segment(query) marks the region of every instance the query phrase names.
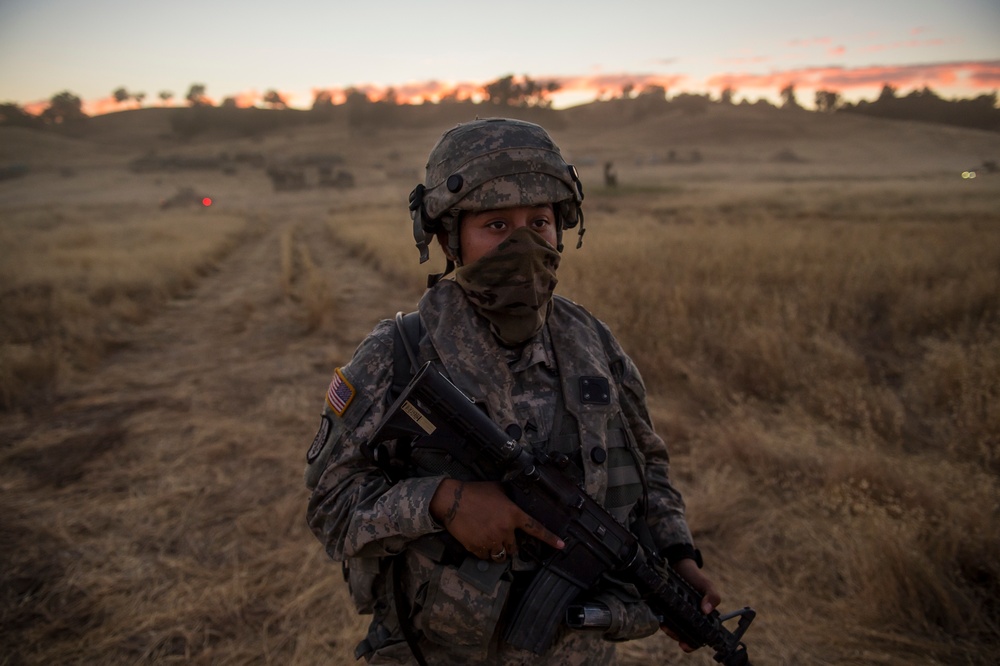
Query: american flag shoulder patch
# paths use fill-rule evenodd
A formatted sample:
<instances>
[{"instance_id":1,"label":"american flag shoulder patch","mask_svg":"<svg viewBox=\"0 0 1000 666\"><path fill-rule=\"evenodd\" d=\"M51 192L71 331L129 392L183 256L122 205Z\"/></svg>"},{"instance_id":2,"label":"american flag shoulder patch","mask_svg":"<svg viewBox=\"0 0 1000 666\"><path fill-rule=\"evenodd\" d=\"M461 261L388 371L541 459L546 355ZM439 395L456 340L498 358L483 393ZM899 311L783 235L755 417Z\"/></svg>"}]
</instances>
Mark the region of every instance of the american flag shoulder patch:
<instances>
[{"instance_id":1,"label":"american flag shoulder patch","mask_svg":"<svg viewBox=\"0 0 1000 666\"><path fill-rule=\"evenodd\" d=\"M355 389L342 373L340 368L336 368L335 372L327 393L326 401L331 410L339 416L342 416L354 398L355 394Z\"/></svg>"}]
</instances>

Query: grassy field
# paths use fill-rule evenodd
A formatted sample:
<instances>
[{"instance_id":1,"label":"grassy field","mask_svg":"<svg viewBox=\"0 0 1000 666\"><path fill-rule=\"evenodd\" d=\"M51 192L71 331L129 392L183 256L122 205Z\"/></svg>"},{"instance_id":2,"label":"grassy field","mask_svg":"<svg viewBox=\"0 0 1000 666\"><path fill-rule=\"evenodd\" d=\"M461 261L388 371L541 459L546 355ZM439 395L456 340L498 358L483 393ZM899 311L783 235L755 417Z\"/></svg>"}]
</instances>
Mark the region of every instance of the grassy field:
<instances>
[{"instance_id":1,"label":"grassy field","mask_svg":"<svg viewBox=\"0 0 1000 666\"><path fill-rule=\"evenodd\" d=\"M726 132L734 117L712 113L702 119L655 120L625 128L571 115L556 138L581 167L587 188L585 245L568 232L558 290L609 323L645 375L655 425L667 441L695 535L729 608L752 604L760 614L747 636L755 664L993 664L1000 638L1000 175L964 182L953 167L978 158L970 145L1000 152L1000 136L913 125L803 115L795 131L769 137L764 129L788 124L762 117L753 133ZM301 461L328 378L376 320L415 304L426 274L444 267L440 252L419 267L405 212L406 195L438 128L354 136L347 128L306 128L257 141L221 140L178 148L192 153L252 149L284 155L327 148L345 155L360 184L351 190L271 193L261 173L202 177L232 205L161 212L146 198L176 184L179 176L123 176L135 149L105 144L39 142L20 134L8 160L37 154L36 174L0 185L0 448L5 572L0 603L0 663L348 663L365 621L354 616L338 573L305 528ZM711 663L707 653L684 657L662 637L623 645L622 663ZM696 145L705 157L700 164L669 164L649 156ZM612 157L619 166L620 187L602 187L599 164ZM61 160L81 165L73 178L55 174ZM781 150L801 156L802 162L771 159Z\"/></svg>"},{"instance_id":2,"label":"grassy field","mask_svg":"<svg viewBox=\"0 0 1000 666\"><path fill-rule=\"evenodd\" d=\"M709 545L710 561L725 561L729 600L761 600L770 613L759 624L785 623L777 640L764 650L779 663L802 663L818 657L787 637L802 636L812 645L848 645L862 653L868 644L886 641L906 659L985 663L998 638L1000 567L991 553L1000 552L998 525L1000 454L1000 212L995 205L997 190L961 191L943 180L763 187L734 200L723 191L636 188L632 191L591 191L587 241L581 251L566 250L559 291L587 305L616 331L645 374L659 426L674 451L698 541ZM389 209L361 229L336 215L330 227L378 269L417 282L405 244L383 249L398 220Z\"/></svg>"}]
</instances>

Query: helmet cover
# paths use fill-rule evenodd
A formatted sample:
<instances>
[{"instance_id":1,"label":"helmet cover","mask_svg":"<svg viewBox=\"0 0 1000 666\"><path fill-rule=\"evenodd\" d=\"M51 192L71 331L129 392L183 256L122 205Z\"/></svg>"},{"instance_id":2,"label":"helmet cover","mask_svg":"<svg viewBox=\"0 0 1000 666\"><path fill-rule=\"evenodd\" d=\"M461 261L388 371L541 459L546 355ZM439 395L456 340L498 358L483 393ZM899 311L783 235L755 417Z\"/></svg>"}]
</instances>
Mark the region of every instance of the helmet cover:
<instances>
[{"instance_id":1,"label":"helmet cover","mask_svg":"<svg viewBox=\"0 0 1000 666\"><path fill-rule=\"evenodd\" d=\"M448 231L450 245L457 246L456 212L488 210L551 203L557 215L559 238L564 228L574 228L582 219L581 205L583 192L576 169L565 161L559 149L546 131L539 125L515 119L488 118L460 124L445 133L431 150L426 166L425 184L418 185L410 195L410 207L414 234L423 262L427 258L426 248L434 234L440 231Z\"/></svg>"}]
</instances>

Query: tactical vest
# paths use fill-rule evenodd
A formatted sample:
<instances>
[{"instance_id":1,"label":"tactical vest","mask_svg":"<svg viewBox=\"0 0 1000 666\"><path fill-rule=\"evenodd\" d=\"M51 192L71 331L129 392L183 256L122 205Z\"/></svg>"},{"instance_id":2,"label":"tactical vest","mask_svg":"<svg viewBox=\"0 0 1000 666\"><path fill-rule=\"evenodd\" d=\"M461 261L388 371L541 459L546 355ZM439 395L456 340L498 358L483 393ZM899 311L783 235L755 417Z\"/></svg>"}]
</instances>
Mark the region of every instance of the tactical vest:
<instances>
[{"instance_id":1,"label":"tactical vest","mask_svg":"<svg viewBox=\"0 0 1000 666\"><path fill-rule=\"evenodd\" d=\"M616 357L609 333L590 313L570 301L556 297L546 323L557 363L559 388L555 396L554 421L544 442L524 438L521 443L552 453L562 453L574 463L566 469L596 501L601 502L623 525L645 512L644 460L624 420L621 378L625 362ZM417 312L404 317L398 314L394 344L393 385L385 400L391 403L423 362L435 362L461 390L481 404L493 421L505 428L515 424L523 430L511 398L514 378L485 321L476 315L458 285L446 280L426 292ZM440 587L462 591L450 603L469 602L469 594L493 603L492 619L464 629L469 641L483 648L506 600L511 583L501 580L510 563L489 563L466 557L453 558L456 543L443 533L419 538L397 557L379 560L350 559L347 564L351 592L357 606L375 614L368 635L357 648L356 657L364 656L389 641L393 625L401 631L418 663L425 663L417 644L419 630L409 622L415 583L401 574L410 558L436 564L431 585L438 574L451 582ZM443 451L418 443L407 452L409 476L447 476L464 480L478 478ZM424 599L424 612L434 612Z\"/></svg>"},{"instance_id":2,"label":"tactical vest","mask_svg":"<svg viewBox=\"0 0 1000 666\"><path fill-rule=\"evenodd\" d=\"M564 454L573 464L566 469L593 499L603 504L619 521L628 526L629 515L644 496L644 460L624 420L621 403L628 398L622 394L620 376L624 363L615 356L607 331L588 311L566 299L555 297L547 322L556 358L560 386L548 439L534 442L527 436L523 442L540 451ZM421 362L433 361L442 367L461 390L485 407L491 419L505 429L514 426L523 431L509 394L515 381L503 358L483 358L498 348L487 325L474 312L457 285L445 281L426 294L419 308L420 322L431 322L427 327L415 323L417 312L397 321L396 354L394 386L404 385L410 374L404 368L416 369ZM444 475L465 480L475 478L443 452L417 448L411 453L416 476ZM401 351L408 345L416 349L412 358Z\"/></svg>"}]
</instances>

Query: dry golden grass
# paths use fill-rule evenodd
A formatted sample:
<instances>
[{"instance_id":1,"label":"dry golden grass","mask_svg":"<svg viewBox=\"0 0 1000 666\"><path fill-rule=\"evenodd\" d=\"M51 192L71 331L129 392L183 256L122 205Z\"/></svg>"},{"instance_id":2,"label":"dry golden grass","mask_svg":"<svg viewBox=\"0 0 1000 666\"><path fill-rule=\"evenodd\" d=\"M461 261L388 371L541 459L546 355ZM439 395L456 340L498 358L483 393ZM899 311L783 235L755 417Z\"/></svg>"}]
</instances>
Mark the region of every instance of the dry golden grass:
<instances>
[{"instance_id":1,"label":"dry golden grass","mask_svg":"<svg viewBox=\"0 0 1000 666\"><path fill-rule=\"evenodd\" d=\"M247 228L247 214L220 213L209 210L158 210L127 205L53 206L5 211L0 240L0 408L25 404L50 390L66 371L92 369L108 348L124 342L128 328L162 307L166 300L188 291L240 238Z\"/></svg>"},{"instance_id":2,"label":"dry golden grass","mask_svg":"<svg viewBox=\"0 0 1000 666\"><path fill-rule=\"evenodd\" d=\"M300 305L300 315L306 332L312 332L321 328L326 320L337 315L333 298L327 283L306 242L295 240L296 227L288 227L281 236L281 284L285 296Z\"/></svg>"},{"instance_id":3,"label":"dry golden grass","mask_svg":"<svg viewBox=\"0 0 1000 666\"><path fill-rule=\"evenodd\" d=\"M594 157L596 166L584 166L588 234L580 252L569 232L558 292L582 302L611 325L645 374L654 423L670 444L675 477L688 502L690 521L710 571L724 589L724 609L750 603L760 614L746 637L755 664L993 664L1000 644L1000 316L1000 183L986 177L972 184L933 170L935 162L964 159L958 145L1000 146L991 135L837 119L836 131L800 119L803 142L787 130L776 145L759 126L742 143L709 116L708 120L656 121L636 126L571 120L557 140L578 157ZM444 268L440 251L420 267L404 207L411 180L388 175L401 159L415 168L438 129L356 136L345 128L308 127L252 145L190 145L189 153L252 148L284 154L326 150L345 153L360 178L356 190L272 195L253 172L216 182L241 209L161 212L140 204L159 182L125 174L125 157L105 149L96 168L86 143L43 142L45 166L71 153L80 160L78 180L32 175L20 183L0 183L1 393L5 405L28 405L0 415L0 544L0 663L347 664L367 622L352 610L338 572L305 527L301 467L332 368L344 362L375 320L414 305L426 275ZM683 655L663 637L622 645L621 663L710 663L709 654ZM647 152L718 135L701 166L638 165ZM753 149L841 156L797 166L755 159ZM602 149L616 158L623 186L613 191L598 187ZM34 137L18 133L16 150L33 155ZM865 154L843 137L855 136L878 160L860 165ZM884 173L895 155L901 174ZM104 199L85 193L105 185Z\"/></svg>"},{"instance_id":4,"label":"dry golden grass","mask_svg":"<svg viewBox=\"0 0 1000 666\"><path fill-rule=\"evenodd\" d=\"M699 542L721 566L730 603L754 602L761 613L754 642L775 664L814 660L786 631L819 644L843 640L828 635L831 617L839 632L854 632L858 651L884 640L912 658L988 663L982 644L997 645L1000 581L998 508L1000 499L1000 211L995 208L997 188L968 192L932 181L884 183L880 188L838 184L760 190L740 201L706 187L636 187L627 192L598 190L589 196L588 233L583 251L565 251L559 291L589 306L615 330L644 373L663 430L673 448ZM332 214L331 229L374 268L411 283L442 267L439 251L425 268L414 268L412 244L392 239L401 217L391 210L370 215L366 227L351 226L351 215ZM649 648L643 644L623 649L637 658Z\"/></svg>"}]
</instances>

